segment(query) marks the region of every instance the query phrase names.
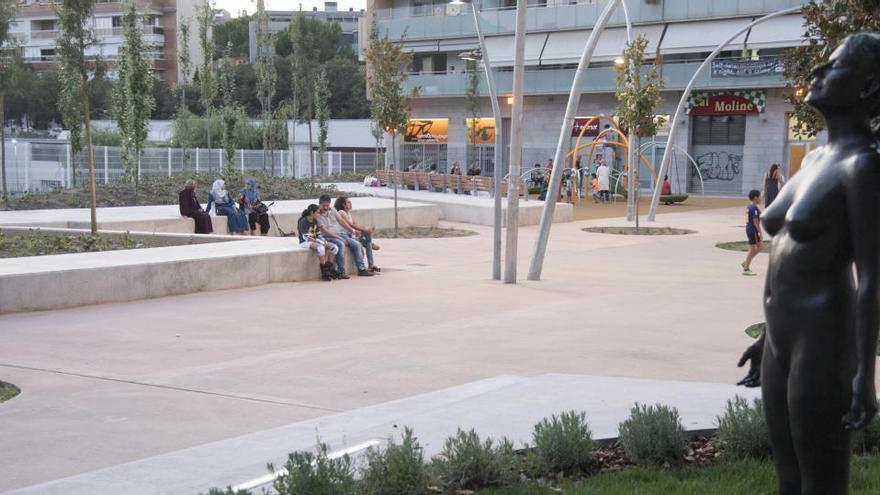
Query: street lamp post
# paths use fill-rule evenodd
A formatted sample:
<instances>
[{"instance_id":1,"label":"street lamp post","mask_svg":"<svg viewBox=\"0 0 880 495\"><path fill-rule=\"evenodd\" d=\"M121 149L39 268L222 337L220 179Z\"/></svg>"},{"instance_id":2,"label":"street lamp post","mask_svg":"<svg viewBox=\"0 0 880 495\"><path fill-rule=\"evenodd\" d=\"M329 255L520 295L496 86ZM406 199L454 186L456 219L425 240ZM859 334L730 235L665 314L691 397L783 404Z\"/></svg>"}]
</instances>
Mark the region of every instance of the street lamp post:
<instances>
[{"instance_id":1,"label":"street lamp post","mask_svg":"<svg viewBox=\"0 0 880 495\"><path fill-rule=\"evenodd\" d=\"M479 10L479 0L473 0L472 7L476 32L478 39L480 53L478 58L472 51L461 57L465 60L481 60L485 71L495 126L494 165L494 192L493 255L492 272L493 280L501 280L501 248L502 212L501 193L502 171L502 131L500 133L501 117L493 71L490 65L489 59L481 29ZM467 2L457 0L450 3L456 5L462 5Z\"/></svg>"}]
</instances>

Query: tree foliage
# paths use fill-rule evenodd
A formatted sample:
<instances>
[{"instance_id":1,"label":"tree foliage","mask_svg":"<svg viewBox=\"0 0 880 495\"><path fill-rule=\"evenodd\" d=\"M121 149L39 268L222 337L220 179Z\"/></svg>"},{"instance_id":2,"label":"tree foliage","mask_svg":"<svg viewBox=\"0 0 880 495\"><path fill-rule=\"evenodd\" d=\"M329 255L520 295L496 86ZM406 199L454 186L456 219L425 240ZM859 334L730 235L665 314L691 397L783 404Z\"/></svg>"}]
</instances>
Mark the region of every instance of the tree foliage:
<instances>
[{"instance_id":1,"label":"tree foliage","mask_svg":"<svg viewBox=\"0 0 880 495\"><path fill-rule=\"evenodd\" d=\"M212 53L221 54L226 52L227 46L232 45L232 50L229 56L234 59L247 59L249 56L249 24L253 17L246 15L234 18L213 27L213 48Z\"/></svg>"},{"instance_id":2,"label":"tree foliage","mask_svg":"<svg viewBox=\"0 0 880 495\"><path fill-rule=\"evenodd\" d=\"M478 127L478 120L480 116L480 108L479 88L480 76L476 61L472 60L467 60L465 66L467 80L465 94L465 125L468 125L467 119L471 119L471 128L468 129L468 139L472 147L471 155L476 157L476 143Z\"/></svg>"},{"instance_id":3,"label":"tree foliage","mask_svg":"<svg viewBox=\"0 0 880 495\"><path fill-rule=\"evenodd\" d=\"M616 96L618 100L618 107L615 114L620 118L622 126L628 128L632 136L637 137L654 136L659 123L655 117L655 108L661 101L660 90L664 85L655 62L644 74L645 52L648 42L644 35L639 35L631 43L627 43L623 56L624 63L615 66L615 83L617 87Z\"/></svg>"},{"instance_id":4,"label":"tree foliage","mask_svg":"<svg viewBox=\"0 0 880 495\"><path fill-rule=\"evenodd\" d=\"M257 12L256 16L257 26L256 38L257 44L257 52L256 69L257 83L256 87L261 109L261 115L263 122L263 149L272 152L274 143L270 138L272 128L273 112L273 99L275 95L277 76L272 50L273 50L272 41L273 37L268 26L268 16L265 11L264 0L257 0ZM274 172L274 157L273 155L272 166ZM265 153L263 166L265 170Z\"/></svg>"},{"instance_id":5,"label":"tree foliage","mask_svg":"<svg viewBox=\"0 0 880 495\"><path fill-rule=\"evenodd\" d=\"M124 27L124 43L120 50L117 66L118 77L113 96L113 112L122 137L122 158L128 174L137 179L137 171L141 153L148 134L150 117L155 106L153 95L153 87L154 77L152 73L151 62L147 57L151 47L146 44L143 38L143 25L134 0L127 0L122 19Z\"/></svg>"},{"instance_id":6,"label":"tree foliage","mask_svg":"<svg viewBox=\"0 0 880 495\"><path fill-rule=\"evenodd\" d=\"M327 146L328 125L330 118L330 109L329 105L330 93L326 70L322 67L319 71L314 86L314 94L316 114L318 129L318 148L322 171L322 175L325 174L324 167L325 167L324 156Z\"/></svg>"},{"instance_id":7,"label":"tree foliage","mask_svg":"<svg viewBox=\"0 0 880 495\"><path fill-rule=\"evenodd\" d=\"M205 113L210 114L215 96L216 92L213 63L214 45L212 41L211 34L213 22L213 8L211 0L205 0L202 6L198 8L197 15L197 21L199 33L199 44L202 51L203 57L198 73L200 92L200 99Z\"/></svg>"},{"instance_id":8,"label":"tree foliage","mask_svg":"<svg viewBox=\"0 0 880 495\"><path fill-rule=\"evenodd\" d=\"M234 166L234 159L235 151L238 146L238 126L244 118L243 112L235 97L235 86L233 62L228 54L231 52L231 46L222 64L218 82L220 95L223 103L220 112L223 126L222 130L221 145L224 150L227 166Z\"/></svg>"},{"instance_id":9,"label":"tree foliage","mask_svg":"<svg viewBox=\"0 0 880 495\"><path fill-rule=\"evenodd\" d=\"M371 69L368 77L371 95L371 115L380 128L391 134L393 140L399 134L404 132L410 113L409 103L402 86L412 62L412 54L403 51L400 45L393 42L386 36L382 38L376 38L371 41L365 55Z\"/></svg>"},{"instance_id":10,"label":"tree foliage","mask_svg":"<svg viewBox=\"0 0 880 495\"><path fill-rule=\"evenodd\" d=\"M796 119L791 129L794 133L803 137L811 137L824 128L824 123L820 115L805 103L804 99L812 77L811 72L812 68L827 60L831 53L843 40L847 35L861 31L880 32L880 3L876 0L834 0L818 2L811 0L803 9L806 44L786 51L783 57L785 75L791 88L787 99L794 107L793 115Z\"/></svg>"}]
</instances>

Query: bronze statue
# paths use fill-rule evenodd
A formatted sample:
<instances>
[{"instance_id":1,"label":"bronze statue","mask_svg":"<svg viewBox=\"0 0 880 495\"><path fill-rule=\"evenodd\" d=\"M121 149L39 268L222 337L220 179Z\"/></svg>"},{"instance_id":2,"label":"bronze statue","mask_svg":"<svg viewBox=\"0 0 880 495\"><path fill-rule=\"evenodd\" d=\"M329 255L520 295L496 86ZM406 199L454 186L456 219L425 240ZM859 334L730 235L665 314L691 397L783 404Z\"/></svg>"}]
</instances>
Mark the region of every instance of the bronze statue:
<instances>
[{"instance_id":1,"label":"bronze statue","mask_svg":"<svg viewBox=\"0 0 880 495\"><path fill-rule=\"evenodd\" d=\"M822 114L828 129L828 144L810 153L804 160L802 170L791 179L762 217L764 227L773 237L763 300L767 323L764 334L742 355L740 366L751 360L750 372L739 384L761 387L781 495L847 494L851 431L865 427L876 415L875 368L880 307L880 152L872 121L880 116L880 34L860 33L847 37L824 64L815 67L806 102Z\"/></svg>"}]
</instances>

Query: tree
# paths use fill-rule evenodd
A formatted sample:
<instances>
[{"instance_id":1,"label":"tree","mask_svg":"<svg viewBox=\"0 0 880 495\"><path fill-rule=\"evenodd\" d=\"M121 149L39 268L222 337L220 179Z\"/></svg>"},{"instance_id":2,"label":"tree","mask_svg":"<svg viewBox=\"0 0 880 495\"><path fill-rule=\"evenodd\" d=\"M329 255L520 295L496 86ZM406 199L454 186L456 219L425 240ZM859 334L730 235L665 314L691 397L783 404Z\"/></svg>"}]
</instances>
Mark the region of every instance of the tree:
<instances>
[{"instance_id":1,"label":"tree","mask_svg":"<svg viewBox=\"0 0 880 495\"><path fill-rule=\"evenodd\" d=\"M231 50L231 45L227 51L227 56L223 61L219 76L219 91L223 104L220 110L221 119L223 124L222 145L225 154L227 167L234 167L234 157L238 142L238 130L240 121L244 119L243 112L235 97L235 83L233 63L229 54Z\"/></svg>"},{"instance_id":2,"label":"tree","mask_svg":"<svg viewBox=\"0 0 880 495\"><path fill-rule=\"evenodd\" d=\"M226 52L227 46L232 45L232 53L228 55L234 59L238 60L247 59L249 56L249 24L253 17L246 15L239 16L241 17L234 18L213 27L213 49L212 53L221 54Z\"/></svg>"},{"instance_id":3,"label":"tree","mask_svg":"<svg viewBox=\"0 0 880 495\"><path fill-rule=\"evenodd\" d=\"M263 170L266 170L266 150L272 154L271 165L273 176L275 171L274 155L270 138L272 127L271 123L273 116L273 100L277 79L272 51L272 36L268 26L268 17L266 13L263 0L257 0L257 29L256 33L257 51L256 71L257 79L257 92L260 102L263 125Z\"/></svg>"},{"instance_id":4,"label":"tree","mask_svg":"<svg viewBox=\"0 0 880 495\"><path fill-rule=\"evenodd\" d=\"M793 115L795 120L791 130L797 135L811 138L824 128L824 122L818 112L803 101L812 78L811 69L827 60L832 52L843 40L847 35L861 31L880 32L880 3L876 0L835 0L820 2L812 0L802 8L807 44L787 50L783 56L784 73L792 89L787 99L794 107Z\"/></svg>"},{"instance_id":5,"label":"tree","mask_svg":"<svg viewBox=\"0 0 880 495\"><path fill-rule=\"evenodd\" d=\"M314 96L317 122L318 126L318 149L322 174L326 176L325 163L325 158L328 130L328 123L330 119L330 111L329 102L330 94L326 71L323 67L319 70L318 77L315 81L314 88Z\"/></svg>"},{"instance_id":6,"label":"tree","mask_svg":"<svg viewBox=\"0 0 880 495\"><path fill-rule=\"evenodd\" d=\"M403 52L401 45L392 42L386 35L383 39L373 35L365 54L370 70L368 77L372 99L371 108L372 118L380 128L391 135L393 164L398 164L396 152L396 137L405 130L410 113L408 100L403 91L402 85L405 80L412 61L412 53ZM397 196L398 184L395 180L395 232L398 228L398 219Z\"/></svg>"},{"instance_id":7,"label":"tree","mask_svg":"<svg viewBox=\"0 0 880 495\"><path fill-rule=\"evenodd\" d=\"M295 17L292 23L290 32L293 49L292 53L294 105L293 110L296 121L300 123L307 123L309 135L309 158L312 184L314 182L315 168L312 140L312 121L314 117L314 91L312 90L319 63L319 48L315 47L313 35L314 31L313 24L309 22L301 10Z\"/></svg>"},{"instance_id":8,"label":"tree","mask_svg":"<svg viewBox=\"0 0 880 495\"><path fill-rule=\"evenodd\" d=\"M180 81L178 81L178 90L180 95L180 99L177 111L175 117L175 127L181 130L175 134L184 137L177 142L181 149L183 165L185 167L189 159L189 123L191 119L191 115L187 106L186 92L192 71L192 62L189 47L190 34L189 31L189 20L186 18L182 18L179 23L178 30L179 34L178 45L178 65L180 69Z\"/></svg>"},{"instance_id":9,"label":"tree","mask_svg":"<svg viewBox=\"0 0 880 495\"><path fill-rule=\"evenodd\" d=\"M94 45L94 36L90 27L96 0L62 0L57 12L60 28L58 43L60 54L62 89L61 101L64 109L65 123L70 131L70 144L76 153L85 145L87 151L91 196L91 231L94 235L97 231L96 210L96 193L94 156L91 139L89 86L90 63L86 56L86 49ZM80 129L84 130L85 143L80 140Z\"/></svg>"},{"instance_id":10,"label":"tree","mask_svg":"<svg viewBox=\"0 0 880 495\"><path fill-rule=\"evenodd\" d=\"M480 76L478 70L476 61L472 60L467 60L465 65L467 76L467 83L465 97L465 112L466 116L465 123L467 127L469 117L471 126L468 130L468 135L471 146L471 157L468 161L468 166L477 156L477 148L476 143L479 126L480 109L479 88Z\"/></svg>"},{"instance_id":11,"label":"tree","mask_svg":"<svg viewBox=\"0 0 880 495\"><path fill-rule=\"evenodd\" d=\"M212 114L216 92L213 70L213 61L214 45L211 39L211 30L213 22L213 8L211 0L205 0L203 6L197 11L197 21L199 29L199 43L203 53L203 58L199 73L200 99L204 110L203 116L210 120ZM211 126L207 124L208 165L211 169L210 151L211 145Z\"/></svg>"},{"instance_id":12,"label":"tree","mask_svg":"<svg viewBox=\"0 0 880 495\"><path fill-rule=\"evenodd\" d=\"M2 173L2 195L4 203L8 199L6 170L5 165L5 127L6 123L5 108L5 96L9 86L10 80L8 56L6 52L11 39L10 34L10 25L15 13L14 1L10 0L0 0L0 173Z\"/></svg>"},{"instance_id":13,"label":"tree","mask_svg":"<svg viewBox=\"0 0 880 495\"><path fill-rule=\"evenodd\" d=\"M335 57L324 64L330 89L330 111L334 118L353 119L368 118L370 114L369 102L366 97L366 83L363 66L355 60L341 55Z\"/></svg>"},{"instance_id":14,"label":"tree","mask_svg":"<svg viewBox=\"0 0 880 495\"><path fill-rule=\"evenodd\" d=\"M122 159L126 166L127 172L137 185L139 179L140 159L148 133L150 117L155 106L155 101L152 94L154 78L150 61L147 57L151 47L144 42L142 22L134 0L127 0L122 18L125 42L120 48L117 67L118 78L113 97L114 114L122 139Z\"/></svg>"},{"instance_id":15,"label":"tree","mask_svg":"<svg viewBox=\"0 0 880 495\"><path fill-rule=\"evenodd\" d=\"M616 95L618 102L616 113L622 126L629 129L630 148L637 145L641 137L656 135L658 123L654 108L661 102L660 90L664 85L659 73L656 61L646 73L642 74L643 65L645 60L645 52L648 42L644 35L640 35L626 45L623 55L624 63L615 66L615 83L617 87ZM630 180L633 193L631 199L635 211L636 229L639 225L638 212L638 177L639 165L634 156L629 156Z\"/></svg>"}]
</instances>

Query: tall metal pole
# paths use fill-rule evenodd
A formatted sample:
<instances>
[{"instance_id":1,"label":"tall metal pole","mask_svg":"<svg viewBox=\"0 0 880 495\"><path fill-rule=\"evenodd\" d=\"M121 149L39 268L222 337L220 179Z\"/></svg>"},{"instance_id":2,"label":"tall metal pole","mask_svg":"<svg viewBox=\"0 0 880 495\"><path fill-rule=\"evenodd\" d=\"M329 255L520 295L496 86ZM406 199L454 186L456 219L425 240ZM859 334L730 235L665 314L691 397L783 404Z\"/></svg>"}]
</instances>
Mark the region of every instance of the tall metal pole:
<instances>
[{"instance_id":1,"label":"tall metal pole","mask_svg":"<svg viewBox=\"0 0 880 495\"><path fill-rule=\"evenodd\" d=\"M508 190L507 223L507 230L504 283L516 283L517 273L517 259L519 182L522 154L523 90L525 39L527 4L527 0L518 0L516 14L515 47L514 75L513 80L513 102L511 116L511 133L509 167L509 175L513 180L509 181Z\"/></svg>"},{"instance_id":2,"label":"tall metal pole","mask_svg":"<svg viewBox=\"0 0 880 495\"><path fill-rule=\"evenodd\" d=\"M502 135L500 131L501 117L493 71L490 65L490 61L481 30L480 17L480 5L479 0L475 0L472 4L475 26L481 53L482 61L485 71L495 126L494 165L494 192L493 255L492 272L493 280L501 280L502 273L501 266L502 243L501 239L502 231L502 210L501 183L503 179L501 158L503 149L501 139Z\"/></svg>"},{"instance_id":3,"label":"tall metal pole","mask_svg":"<svg viewBox=\"0 0 880 495\"><path fill-rule=\"evenodd\" d=\"M671 123L667 140L667 145L664 151L660 169L657 174L658 179L654 189L648 216L648 222L654 222L656 211L660 197L662 180L667 174L680 120L689 97L697 80L700 76L722 50L735 39L756 25L780 16L796 13L802 11L802 6L799 6L781 10L757 19L735 32L716 48L698 68L685 88Z\"/></svg>"},{"instance_id":4,"label":"tall metal pole","mask_svg":"<svg viewBox=\"0 0 880 495\"><path fill-rule=\"evenodd\" d=\"M528 280L540 280L542 268L551 226L561 183L563 152L566 140L569 138L581 95L581 89L586 72L600 35L620 0L610 0L600 15L589 36L576 71L560 133L554 158L554 163L558 165L553 167L547 195L528 275Z\"/></svg>"}]
</instances>

